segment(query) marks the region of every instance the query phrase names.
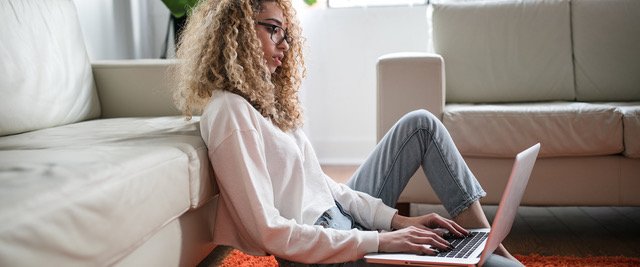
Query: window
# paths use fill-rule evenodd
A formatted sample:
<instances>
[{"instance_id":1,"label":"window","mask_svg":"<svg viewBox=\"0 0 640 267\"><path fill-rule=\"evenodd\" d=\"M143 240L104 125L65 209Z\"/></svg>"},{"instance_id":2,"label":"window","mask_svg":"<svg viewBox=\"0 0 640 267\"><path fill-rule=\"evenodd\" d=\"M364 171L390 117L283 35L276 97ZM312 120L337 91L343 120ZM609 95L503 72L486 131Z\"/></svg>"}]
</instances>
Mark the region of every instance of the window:
<instances>
[{"instance_id":1,"label":"window","mask_svg":"<svg viewBox=\"0 0 640 267\"><path fill-rule=\"evenodd\" d=\"M427 0L328 0L328 6L331 8L359 7L385 6L397 6L418 5L423 5L427 4Z\"/></svg>"}]
</instances>

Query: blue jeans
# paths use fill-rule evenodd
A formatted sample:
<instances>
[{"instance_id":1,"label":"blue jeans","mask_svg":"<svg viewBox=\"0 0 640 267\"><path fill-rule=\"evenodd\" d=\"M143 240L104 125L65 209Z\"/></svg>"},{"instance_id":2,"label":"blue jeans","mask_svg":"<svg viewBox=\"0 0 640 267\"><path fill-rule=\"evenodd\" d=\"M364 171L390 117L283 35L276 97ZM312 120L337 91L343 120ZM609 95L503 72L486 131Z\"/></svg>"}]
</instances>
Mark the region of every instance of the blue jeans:
<instances>
[{"instance_id":1,"label":"blue jeans","mask_svg":"<svg viewBox=\"0 0 640 267\"><path fill-rule=\"evenodd\" d=\"M394 207L401 193L414 173L422 166L423 170L435 192L445 208L452 217L456 217L460 212L486 194L464 161L443 124L434 116L425 110L416 110L402 117L387 133L368 158L347 183L350 188L367 193L380 199L389 206Z\"/></svg>"},{"instance_id":2,"label":"blue jeans","mask_svg":"<svg viewBox=\"0 0 640 267\"><path fill-rule=\"evenodd\" d=\"M381 199L386 205L394 207L401 193L414 173L421 167L428 178L429 182L445 208L453 218L470 205L486 194L464 161L454 144L448 132L439 120L430 113L424 110L418 110L403 116L387 133L368 158L346 184L351 188ZM338 229L345 229L360 228L358 223L353 220L338 204L323 214L315 224ZM510 263L517 264L497 255L492 255L487 261L486 266L510 266ZM375 266L360 260L353 262L313 266ZM289 262L278 258L280 266L309 266L302 264Z\"/></svg>"}]
</instances>

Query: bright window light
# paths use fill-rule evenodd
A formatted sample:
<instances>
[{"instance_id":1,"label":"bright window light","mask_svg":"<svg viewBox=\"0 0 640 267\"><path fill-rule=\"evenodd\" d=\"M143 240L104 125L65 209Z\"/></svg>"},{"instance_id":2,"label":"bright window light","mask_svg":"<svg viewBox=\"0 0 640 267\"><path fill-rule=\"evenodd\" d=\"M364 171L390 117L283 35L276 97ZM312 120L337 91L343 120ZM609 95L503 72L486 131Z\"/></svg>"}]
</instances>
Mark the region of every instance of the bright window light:
<instances>
[{"instance_id":1,"label":"bright window light","mask_svg":"<svg viewBox=\"0 0 640 267\"><path fill-rule=\"evenodd\" d=\"M359 7L384 6L393 6L422 5L427 4L427 0L328 0L329 7L334 8Z\"/></svg>"}]
</instances>

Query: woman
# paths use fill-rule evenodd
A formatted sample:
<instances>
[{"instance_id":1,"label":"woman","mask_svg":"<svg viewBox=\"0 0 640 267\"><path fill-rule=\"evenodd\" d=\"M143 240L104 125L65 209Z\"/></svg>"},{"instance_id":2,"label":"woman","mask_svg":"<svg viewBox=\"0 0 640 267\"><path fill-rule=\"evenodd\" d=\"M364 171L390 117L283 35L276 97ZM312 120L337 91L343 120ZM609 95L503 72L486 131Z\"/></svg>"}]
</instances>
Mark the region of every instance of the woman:
<instances>
[{"instance_id":1,"label":"woman","mask_svg":"<svg viewBox=\"0 0 640 267\"><path fill-rule=\"evenodd\" d=\"M347 184L338 184L322 172L312 147L301 129L302 117L297 94L304 71L301 32L293 9L287 0L209 0L201 3L191 15L179 46L178 55L182 62L177 71L181 81L175 97L177 104L189 118L193 111L202 111L201 131L220 190L214 228L214 243L232 246L253 255L274 254L281 265L343 263L347 265L366 264L361 260L367 252L407 252L432 255L450 249L450 244L441 236L444 229L457 236L469 234L463 227L489 227L478 201L485 194L459 154L446 130L434 116L425 111L413 112L404 117L394 126ZM434 188L454 220L449 220L435 214L413 217L400 216L393 207L400 193L419 166L423 166ZM504 248L500 248L499 254L512 258ZM498 262L518 263L499 258Z\"/></svg>"}]
</instances>

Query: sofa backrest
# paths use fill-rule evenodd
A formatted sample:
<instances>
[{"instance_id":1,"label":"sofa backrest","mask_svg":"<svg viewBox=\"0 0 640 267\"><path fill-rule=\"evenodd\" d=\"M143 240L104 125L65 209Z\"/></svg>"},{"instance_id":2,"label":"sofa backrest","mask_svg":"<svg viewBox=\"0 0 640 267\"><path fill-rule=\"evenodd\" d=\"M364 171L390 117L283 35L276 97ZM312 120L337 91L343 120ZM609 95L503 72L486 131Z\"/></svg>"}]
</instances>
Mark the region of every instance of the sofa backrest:
<instances>
[{"instance_id":1,"label":"sofa backrest","mask_svg":"<svg viewBox=\"0 0 640 267\"><path fill-rule=\"evenodd\" d=\"M640 0L571 0L574 54L575 59L576 97L578 101L640 101Z\"/></svg>"},{"instance_id":2,"label":"sofa backrest","mask_svg":"<svg viewBox=\"0 0 640 267\"><path fill-rule=\"evenodd\" d=\"M71 0L2 0L0 4L0 15L2 20L0 27L0 136L18 133L72 123L100 116L100 108L91 67L84 43L75 6Z\"/></svg>"},{"instance_id":3,"label":"sofa backrest","mask_svg":"<svg viewBox=\"0 0 640 267\"><path fill-rule=\"evenodd\" d=\"M570 2L566 0L551 0L529 1L519 1L465 2L442 2L433 4L432 22L434 47L435 52L443 56L446 73L446 102L511 102L565 100L575 100L570 21Z\"/></svg>"}]
</instances>

